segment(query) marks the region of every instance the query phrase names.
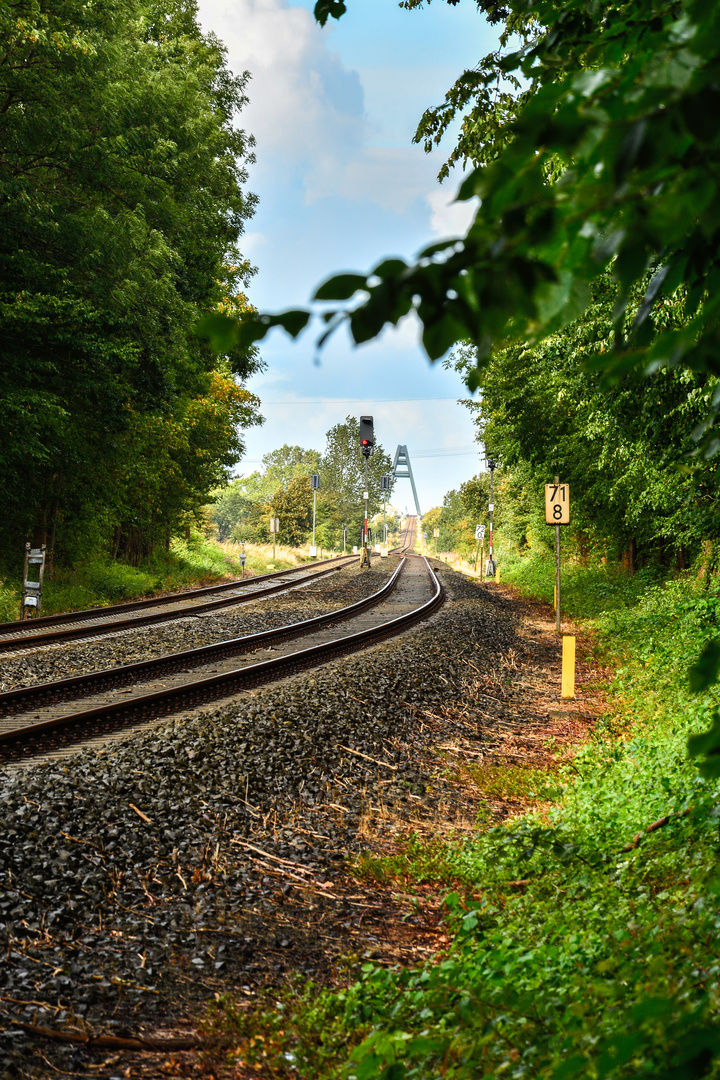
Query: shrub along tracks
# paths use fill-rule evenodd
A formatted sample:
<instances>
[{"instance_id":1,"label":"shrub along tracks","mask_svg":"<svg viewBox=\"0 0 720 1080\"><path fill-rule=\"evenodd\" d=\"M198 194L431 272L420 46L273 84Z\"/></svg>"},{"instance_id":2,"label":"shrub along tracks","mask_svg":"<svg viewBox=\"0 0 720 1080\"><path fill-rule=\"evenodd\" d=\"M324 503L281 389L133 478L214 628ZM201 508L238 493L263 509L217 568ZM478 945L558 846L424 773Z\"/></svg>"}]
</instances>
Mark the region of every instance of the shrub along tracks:
<instances>
[{"instance_id":1,"label":"shrub along tracks","mask_svg":"<svg viewBox=\"0 0 720 1080\"><path fill-rule=\"evenodd\" d=\"M21 1075L151 1076L184 1074L199 1065L195 1051L136 1052L54 1042L14 1023L138 1040L203 1035L198 1021L214 996L228 991L241 1012L260 988L283 985L297 975L322 981L338 976L337 960L412 963L427 957L444 942L439 903L444 889L384 883L348 872L364 851L397 854L409 829L437 836L447 829L470 830L479 806L496 816L506 813L498 797L487 799L464 767L488 754L501 761L500 731L508 747L534 716L535 734L564 728L555 711L572 720L549 679L559 653L549 620L530 615L495 587L475 585L442 568L450 598L443 608L409 634L238 698L173 720L106 748L5 772L0 798L5 826L0 837L0 922L6 960L0 973L0 1006L5 1014L1 1050Z\"/></svg>"}]
</instances>

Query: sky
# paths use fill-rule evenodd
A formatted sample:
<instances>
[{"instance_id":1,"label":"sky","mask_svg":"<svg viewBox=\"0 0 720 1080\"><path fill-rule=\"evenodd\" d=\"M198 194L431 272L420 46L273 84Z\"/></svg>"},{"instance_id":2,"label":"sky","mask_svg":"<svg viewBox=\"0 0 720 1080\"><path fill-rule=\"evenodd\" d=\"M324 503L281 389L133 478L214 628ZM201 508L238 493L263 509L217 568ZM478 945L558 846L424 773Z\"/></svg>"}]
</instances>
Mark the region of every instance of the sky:
<instances>
[{"instance_id":1,"label":"sky","mask_svg":"<svg viewBox=\"0 0 720 1080\"><path fill-rule=\"evenodd\" d=\"M258 268L248 294L258 309L270 311L306 305L319 282L341 270L367 271L385 256L398 255L408 259L433 240L461 233L470 219L467 205L452 203L462 172L439 185L435 177L453 142L428 155L411 140L424 109L441 101L456 77L496 45L494 34L471 3L450 6L440 0L419 11L402 11L395 0L349 0L347 15L322 29L313 20L313 0L199 0L199 21L206 32L212 31L226 46L229 66L234 73L250 72L249 100L237 123L256 137L256 163L250 167L249 188L260 197L256 214L247 224L242 251ZM410 318L374 342L355 348L342 327L318 354L315 344L321 326L314 324L295 342L277 329L260 344L266 368L247 385L260 397L264 426L248 430L246 455L236 472L244 475L259 467L262 455L286 443L324 450L326 431L349 415L373 414L376 440L392 458L398 445L407 446L423 514L483 466L470 411L457 401L470 396L457 374L427 360L418 342L417 322ZM409 480L398 480L392 501L398 508L413 507Z\"/></svg>"}]
</instances>

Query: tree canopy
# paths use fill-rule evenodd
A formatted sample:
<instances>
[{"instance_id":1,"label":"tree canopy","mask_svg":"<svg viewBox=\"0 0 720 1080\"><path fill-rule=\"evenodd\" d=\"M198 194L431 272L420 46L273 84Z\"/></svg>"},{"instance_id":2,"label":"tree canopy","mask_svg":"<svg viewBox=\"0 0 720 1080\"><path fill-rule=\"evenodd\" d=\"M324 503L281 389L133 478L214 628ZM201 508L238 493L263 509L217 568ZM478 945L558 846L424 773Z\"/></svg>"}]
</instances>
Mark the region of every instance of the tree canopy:
<instances>
[{"instance_id":1,"label":"tree canopy","mask_svg":"<svg viewBox=\"0 0 720 1080\"><path fill-rule=\"evenodd\" d=\"M244 104L247 75L236 78L228 72L221 43L198 29L194 0L123 0L111 5L13 0L1 8L0 126L0 400L6 425L0 456L0 486L5 494L6 546L13 551L32 529L43 539L57 530L63 544L105 543L136 558L198 507L243 449L237 426L257 422L256 402L240 384L260 363L254 349L232 349L220 365L195 333L198 312L221 309L237 313L246 304L242 291L253 271L238 249L239 236L256 200L244 191L251 141L232 121Z\"/></svg>"},{"instance_id":2,"label":"tree canopy","mask_svg":"<svg viewBox=\"0 0 720 1080\"><path fill-rule=\"evenodd\" d=\"M588 361L613 380L628 372L683 367L718 374L718 264L720 135L714 119L719 106L720 10L709 0L628 0L610 5L599 0L480 0L478 10L500 25L500 48L463 75L440 108L425 116L417 136L434 143L455 116L467 118L455 156L475 164L462 183L458 198L481 200L467 235L437 242L423 250L414 264L397 258L381 260L370 272L333 276L316 290L315 300L339 305L322 315L328 326L323 337L345 321L355 342L367 341L414 310L423 323L423 345L430 359L440 358L459 340L473 341L477 363L465 373L470 388L479 386L480 370L493 350L511 341L536 342L574 321L591 303L591 285L609 269L616 287L611 347ZM308 310L255 317L234 325L233 340L246 345L261 339L276 324L295 335L309 322ZM659 330L654 323L658 305L681 290L683 324ZM345 14L345 2L320 0L315 9L319 22ZM703 430L710 428L720 404L720 394L710 400ZM626 318L633 291L648 279L630 319ZM707 455L720 448L720 440L711 435L704 444Z\"/></svg>"}]
</instances>

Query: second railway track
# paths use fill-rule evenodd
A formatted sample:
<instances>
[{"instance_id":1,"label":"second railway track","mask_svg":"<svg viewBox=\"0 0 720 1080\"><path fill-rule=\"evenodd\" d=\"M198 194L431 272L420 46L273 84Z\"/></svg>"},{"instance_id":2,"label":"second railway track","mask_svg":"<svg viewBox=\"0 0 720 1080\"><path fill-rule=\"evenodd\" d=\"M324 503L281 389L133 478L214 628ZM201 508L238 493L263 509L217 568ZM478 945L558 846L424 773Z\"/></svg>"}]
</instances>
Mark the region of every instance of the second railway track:
<instances>
[{"instance_id":1,"label":"second railway track","mask_svg":"<svg viewBox=\"0 0 720 1080\"><path fill-rule=\"evenodd\" d=\"M10 691L0 697L0 758L11 761L201 705L286 676L362 648L403 631L438 609L443 600L442 588L426 560L418 557L403 560L389 581L373 595L342 609L286 626L134 664ZM69 712L67 702L83 698L83 709ZM243 665L238 667L236 656L245 654ZM337 634L337 623L344 623L344 633Z\"/></svg>"},{"instance_id":2,"label":"second railway track","mask_svg":"<svg viewBox=\"0 0 720 1080\"><path fill-rule=\"evenodd\" d=\"M129 603L0 625L0 653L16 652L46 645L121 632L195 615L211 613L297 588L330 574L353 561L353 556L324 561L319 564L306 564L276 573L247 578L212 586Z\"/></svg>"}]
</instances>

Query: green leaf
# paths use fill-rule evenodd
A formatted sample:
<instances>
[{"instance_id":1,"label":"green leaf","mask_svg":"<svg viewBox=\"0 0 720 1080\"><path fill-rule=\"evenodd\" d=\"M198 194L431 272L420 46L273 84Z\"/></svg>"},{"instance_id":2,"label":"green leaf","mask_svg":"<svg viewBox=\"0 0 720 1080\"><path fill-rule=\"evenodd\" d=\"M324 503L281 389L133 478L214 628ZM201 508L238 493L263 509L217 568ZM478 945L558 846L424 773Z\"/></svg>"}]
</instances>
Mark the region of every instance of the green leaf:
<instances>
[{"instance_id":1,"label":"green leaf","mask_svg":"<svg viewBox=\"0 0 720 1080\"><path fill-rule=\"evenodd\" d=\"M209 339L211 348L217 355L222 355L230 351L237 346L239 321L235 318L218 313L213 313L203 316L197 323L195 329L198 336Z\"/></svg>"},{"instance_id":2,"label":"green leaf","mask_svg":"<svg viewBox=\"0 0 720 1080\"><path fill-rule=\"evenodd\" d=\"M342 15L346 13L346 6L343 0L317 0L314 10L314 15L317 21L321 26L325 25L329 17L339 19Z\"/></svg>"},{"instance_id":3,"label":"green leaf","mask_svg":"<svg viewBox=\"0 0 720 1080\"><path fill-rule=\"evenodd\" d=\"M705 690L713 683L717 681L718 672L720 668L720 640L714 639L706 643L699 658L689 671L690 689L692 693L699 693Z\"/></svg>"},{"instance_id":4,"label":"green leaf","mask_svg":"<svg viewBox=\"0 0 720 1080\"><path fill-rule=\"evenodd\" d=\"M408 269L407 265L402 259L396 258L390 258L383 261L376 266L372 272L372 274L385 280L399 277Z\"/></svg>"},{"instance_id":5,"label":"green leaf","mask_svg":"<svg viewBox=\"0 0 720 1080\"><path fill-rule=\"evenodd\" d=\"M274 316L270 316L270 326L277 325L282 326L291 337L296 338L299 334L307 325L311 316L308 311L300 309L292 309Z\"/></svg>"},{"instance_id":6,"label":"green leaf","mask_svg":"<svg viewBox=\"0 0 720 1080\"><path fill-rule=\"evenodd\" d=\"M312 299L321 301L330 300L348 300L360 290L368 291L367 279L365 275L354 273L348 273L333 276L320 285Z\"/></svg>"},{"instance_id":7,"label":"green leaf","mask_svg":"<svg viewBox=\"0 0 720 1080\"><path fill-rule=\"evenodd\" d=\"M690 757L701 758L698 764L698 768L702 775L710 779L720 776L720 714L716 711L713 716L712 726L706 732L688 737L688 753Z\"/></svg>"},{"instance_id":8,"label":"green leaf","mask_svg":"<svg viewBox=\"0 0 720 1080\"><path fill-rule=\"evenodd\" d=\"M443 356L454 344L467 338L471 334L471 329L466 322L462 322L452 315L447 314L431 325L426 324L422 338L424 347L430 360L436 360Z\"/></svg>"}]
</instances>

